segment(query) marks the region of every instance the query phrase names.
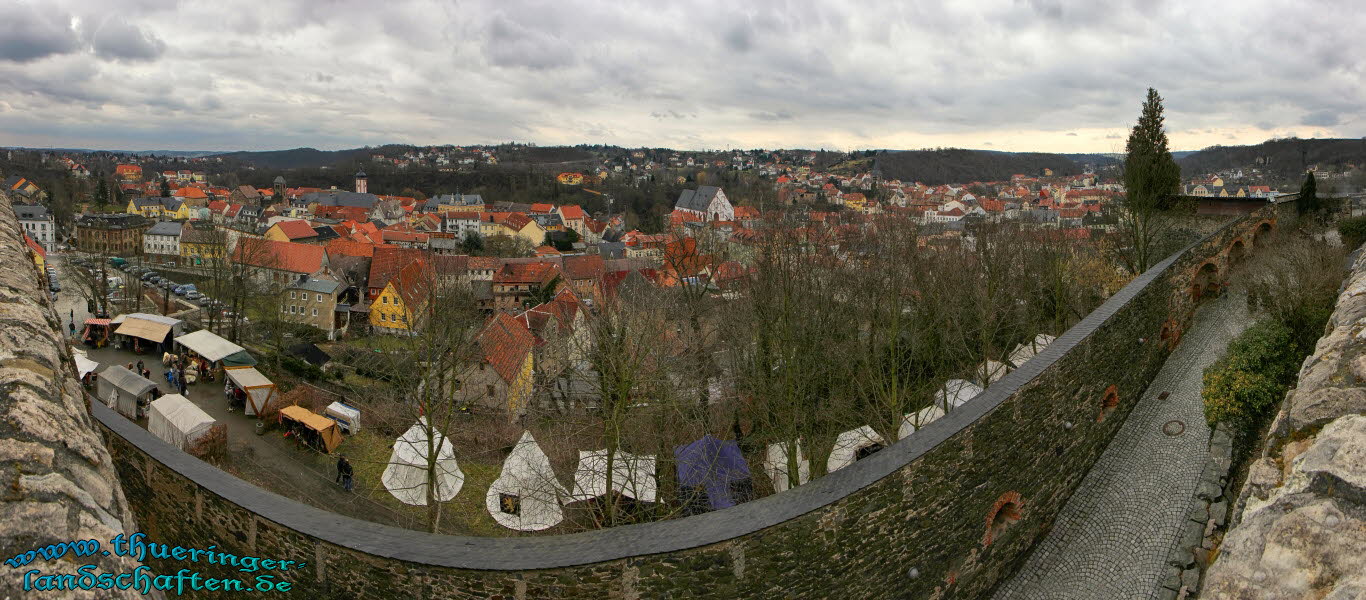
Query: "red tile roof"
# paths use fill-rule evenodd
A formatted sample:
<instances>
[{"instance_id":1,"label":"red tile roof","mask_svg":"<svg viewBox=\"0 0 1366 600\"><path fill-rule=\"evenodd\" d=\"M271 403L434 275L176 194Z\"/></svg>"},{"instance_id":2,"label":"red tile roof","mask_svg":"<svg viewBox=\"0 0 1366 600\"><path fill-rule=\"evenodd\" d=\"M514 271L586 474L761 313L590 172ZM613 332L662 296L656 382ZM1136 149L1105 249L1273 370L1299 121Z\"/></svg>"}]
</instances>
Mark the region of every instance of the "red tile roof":
<instances>
[{"instance_id":1,"label":"red tile roof","mask_svg":"<svg viewBox=\"0 0 1366 600\"><path fill-rule=\"evenodd\" d=\"M274 225L291 241L301 239L316 237L317 233L309 224L306 220L287 220L278 222Z\"/></svg>"},{"instance_id":2,"label":"red tile roof","mask_svg":"<svg viewBox=\"0 0 1366 600\"><path fill-rule=\"evenodd\" d=\"M491 317L479 337L479 341L482 357L506 383L511 384L516 380L522 366L535 344L535 338L525 324L508 314L500 312Z\"/></svg>"},{"instance_id":3,"label":"red tile roof","mask_svg":"<svg viewBox=\"0 0 1366 600\"><path fill-rule=\"evenodd\" d=\"M391 247L377 247L373 252L367 286L372 289L382 289L403 269L414 262L422 259L424 252L419 249Z\"/></svg>"},{"instance_id":4,"label":"red tile roof","mask_svg":"<svg viewBox=\"0 0 1366 600\"><path fill-rule=\"evenodd\" d=\"M530 263L515 263L505 264L494 276L494 282L513 284L526 283L543 284L549 282L555 275L559 274L559 269L554 263L544 262L534 262Z\"/></svg>"},{"instance_id":5,"label":"red tile roof","mask_svg":"<svg viewBox=\"0 0 1366 600\"><path fill-rule=\"evenodd\" d=\"M303 274L314 274L323 267L327 255L323 246L290 242L286 242L242 237L237 243L235 250L235 259L245 264Z\"/></svg>"},{"instance_id":6,"label":"red tile roof","mask_svg":"<svg viewBox=\"0 0 1366 600\"><path fill-rule=\"evenodd\" d=\"M586 213L577 205L564 205L559 208L559 211L563 220L585 219Z\"/></svg>"},{"instance_id":7,"label":"red tile roof","mask_svg":"<svg viewBox=\"0 0 1366 600\"><path fill-rule=\"evenodd\" d=\"M556 207L552 204L544 203L535 203L530 206L530 212L541 214L550 213L554 211Z\"/></svg>"}]
</instances>

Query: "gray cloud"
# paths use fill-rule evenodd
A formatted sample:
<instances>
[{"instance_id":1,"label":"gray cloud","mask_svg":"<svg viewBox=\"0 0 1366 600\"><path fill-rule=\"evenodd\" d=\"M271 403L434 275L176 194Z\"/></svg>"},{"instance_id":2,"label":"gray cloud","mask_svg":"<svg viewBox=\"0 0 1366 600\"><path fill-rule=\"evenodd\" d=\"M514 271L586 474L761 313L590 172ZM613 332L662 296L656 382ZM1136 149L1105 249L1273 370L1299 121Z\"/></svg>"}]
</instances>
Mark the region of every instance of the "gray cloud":
<instances>
[{"instance_id":1,"label":"gray cloud","mask_svg":"<svg viewBox=\"0 0 1366 600\"><path fill-rule=\"evenodd\" d=\"M785 111L772 112L764 111L754 112L749 115L751 118L762 121L789 121L793 119L793 117L789 112Z\"/></svg>"},{"instance_id":2,"label":"gray cloud","mask_svg":"<svg viewBox=\"0 0 1366 600\"><path fill-rule=\"evenodd\" d=\"M69 14L56 10L40 9L25 2L10 2L0 7L0 61L23 63L34 61L45 57L73 52L79 49L80 43L78 33L72 28Z\"/></svg>"},{"instance_id":3,"label":"gray cloud","mask_svg":"<svg viewBox=\"0 0 1366 600\"><path fill-rule=\"evenodd\" d=\"M1209 0L1197 7L1166 1L965 0L951 3L819 3L795 9L783 0L688 0L680 3L504 0L405 0L385 4L382 11L366 0L245 0L241 3L171 3L158 0L102 0L98 7L76 0L8 0L0 8L0 99L12 143L63 145L109 137L162 140L158 147L214 145L349 147L369 143L480 143L513 139L543 144L592 142L689 148L977 146L986 138L1002 149L1105 151L1134 120L1148 85L1163 93L1174 148L1199 148L1237 136L1242 144L1295 126L1352 138L1366 133L1366 72L1353 57L1366 53L1366 13L1329 5L1304 12L1288 1ZM1228 39L1257 39L1273 29L1282 44L1229 44Z\"/></svg>"},{"instance_id":4,"label":"gray cloud","mask_svg":"<svg viewBox=\"0 0 1366 600\"><path fill-rule=\"evenodd\" d=\"M158 58L165 50L166 44L154 35L121 19L111 19L96 30L92 37L92 44L95 54L102 58L113 60L138 61L149 61Z\"/></svg>"},{"instance_id":5,"label":"gray cloud","mask_svg":"<svg viewBox=\"0 0 1366 600\"><path fill-rule=\"evenodd\" d=\"M1339 120L1338 115L1330 111L1324 110L1320 110L1306 115L1300 120L1300 124L1310 126L1332 127L1338 124Z\"/></svg>"}]
</instances>

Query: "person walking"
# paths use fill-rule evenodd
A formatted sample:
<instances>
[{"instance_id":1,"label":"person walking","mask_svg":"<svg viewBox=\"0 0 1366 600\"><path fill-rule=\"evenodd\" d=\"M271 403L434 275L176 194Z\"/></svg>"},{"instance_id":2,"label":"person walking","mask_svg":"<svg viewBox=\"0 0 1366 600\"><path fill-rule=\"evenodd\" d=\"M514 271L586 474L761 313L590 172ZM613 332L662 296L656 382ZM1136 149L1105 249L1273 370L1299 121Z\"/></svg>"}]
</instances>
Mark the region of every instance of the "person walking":
<instances>
[{"instance_id":1,"label":"person walking","mask_svg":"<svg viewBox=\"0 0 1366 600\"><path fill-rule=\"evenodd\" d=\"M337 479L342 485L347 492L351 492L353 488L353 469L351 465L344 455L339 455L339 459L337 465L338 474Z\"/></svg>"},{"instance_id":2,"label":"person walking","mask_svg":"<svg viewBox=\"0 0 1366 600\"><path fill-rule=\"evenodd\" d=\"M69 328L71 337L74 338L76 337L76 327L73 320L69 322Z\"/></svg>"}]
</instances>

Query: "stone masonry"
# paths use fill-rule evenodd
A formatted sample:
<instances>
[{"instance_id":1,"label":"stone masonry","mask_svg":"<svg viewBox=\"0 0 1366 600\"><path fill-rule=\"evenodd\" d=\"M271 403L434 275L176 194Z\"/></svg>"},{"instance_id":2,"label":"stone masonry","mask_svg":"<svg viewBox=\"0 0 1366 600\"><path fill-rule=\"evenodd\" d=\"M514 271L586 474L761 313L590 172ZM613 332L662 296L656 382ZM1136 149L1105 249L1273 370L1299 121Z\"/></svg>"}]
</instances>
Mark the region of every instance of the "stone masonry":
<instances>
[{"instance_id":1,"label":"stone masonry","mask_svg":"<svg viewBox=\"0 0 1366 600\"><path fill-rule=\"evenodd\" d=\"M120 533L132 534L134 520L105 445L89 413L74 372L67 345L60 334L62 324L49 300L44 279L27 253L13 209L6 203L0 203L0 314L0 438L0 479L3 483L3 499L0 505L0 559L7 559L43 546L73 540L96 539L108 548L108 540ZM132 570L138 563L102 556L48 562L40 557L23 567L0 564L0 597L101 598L140 596L136 592L111 590L25 592L22 588L24 573L35 568L45 574L73 573L80 564L96 564L98 571L115 573Z\"/></svg>"},{"instance_id":2,"label":"stone masonry","mask_svg":"<svg viewBox=\"0 0 1366 600\"><path fill-rule=\"evenodd\" d=\"M1341 600L1366 597L1366 253L1360 251L1328 324L1328 331L1302 366L1296 388L1289 393L1272 425L1262 456L1252 464L1233 514L1234 525L1227 532L1207 575L1202 597L1271 600L1310 598Z\"/></svg>"}]
</instances>

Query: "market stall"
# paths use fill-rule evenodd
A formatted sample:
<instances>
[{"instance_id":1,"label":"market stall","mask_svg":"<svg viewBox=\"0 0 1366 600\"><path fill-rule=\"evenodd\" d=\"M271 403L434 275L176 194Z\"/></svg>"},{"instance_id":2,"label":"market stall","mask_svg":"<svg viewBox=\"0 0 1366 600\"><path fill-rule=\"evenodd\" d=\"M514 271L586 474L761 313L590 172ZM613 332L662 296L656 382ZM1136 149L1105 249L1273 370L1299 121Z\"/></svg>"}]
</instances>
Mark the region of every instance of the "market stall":
<instances>
[{"instance_id":1,"label":"market stall","mask_svg":"<svg viewBox=\"0 0 1366 600\"><path fill-rule=\"evenodd\" d=\"M188 451L195 441L209 432L216 423L214 419L183 396L176 394L168 394L152 402L148 412L148 431L169 444L182 450Z\"/></svg>"},{"instance_id":2,"label":"market stall","mask_svg":"<svg viewBox=\"0 0 1366 600\"><path fill-rule=\"evenodd\" d=\"M89 318L84 321L84 325L80 338L83 343L97 348L101 348L108 344L113 329L112 320L107 318Z\"/></svg>"},{"instance_id":3,"label":"market stall","mask_svg":"<svg viewBox=\"0 0 1366 600\"><path fill-rule=\"evenodd\" d=\"M336 422L296 405L283 408L280 412L280 421L291 436L303 443L326 453L330 453L342 442L342 435Z\"/></svg>"},{"instance_id":4,"label":"market stall","mask_svg":"<svg viewBox=\"0 0 1366 600\"><path fill-rule=\"evenodd\" d=\"M136 420L143 415L146 406L150 404L157 387L155 383L120 365L113 365L106 368L98 374L97 396L109 406L130 419Z\"/></svg>"},{"instance_id":5,"label":"market stall","mask_svg":"<svg viewBox=\"0 0 1366 600\"><path fill-rule=\"evenodd\" d=\"M99 363L88 358L87 354L82 350L73 350L73 356L79 379L85 385L90 385L93 373L99 368Z\"/></svg>"},{"instance_id":6,"label":"market stall","mask_svg":"<svg viewBox=\"0 0 1366 600\"><path fill-rule=\"evenodd\" d=\"M225 390L229 395L230 403L236 403L236 399L240 399L244 413L248 416L254 416L259 414L275 396L276 390L276 385L253 367L228 367L226 371L227 380Z\"/></svg>"},{"instance_id":7,"label":"market stall","mask_svg":"<svg viewBox=\"0 0 1366 600\"><path fill-rule=\"evenodd\" d=\"M173 331L183 322L181 320L163 316L145 313L133 313L119 316L115 319L123 319L114 331L115 335L123 336L130 349L137 353L141 353L149 351L164 352L170 348Z\"/></svg>"}]
</instances>

